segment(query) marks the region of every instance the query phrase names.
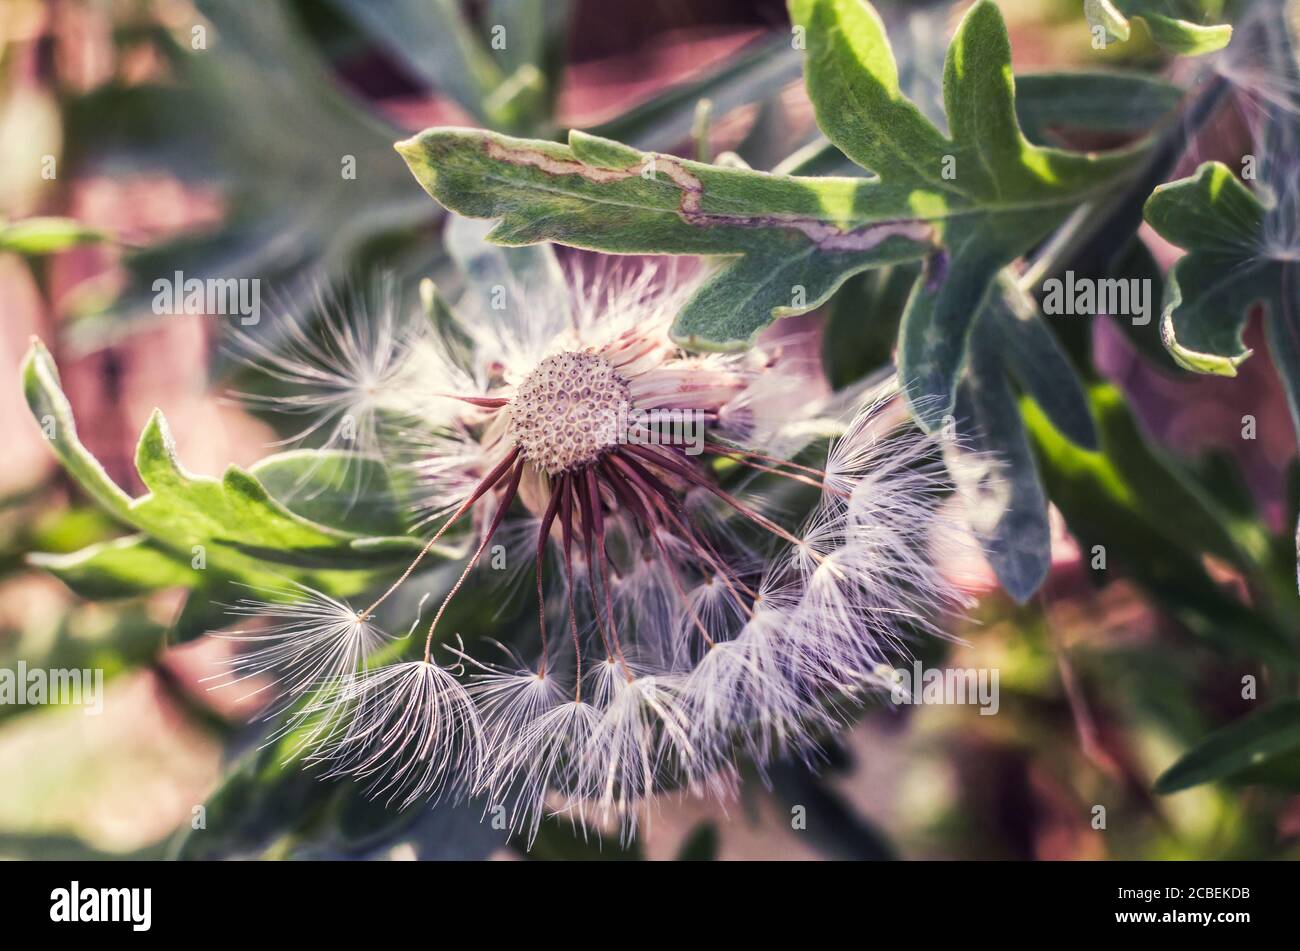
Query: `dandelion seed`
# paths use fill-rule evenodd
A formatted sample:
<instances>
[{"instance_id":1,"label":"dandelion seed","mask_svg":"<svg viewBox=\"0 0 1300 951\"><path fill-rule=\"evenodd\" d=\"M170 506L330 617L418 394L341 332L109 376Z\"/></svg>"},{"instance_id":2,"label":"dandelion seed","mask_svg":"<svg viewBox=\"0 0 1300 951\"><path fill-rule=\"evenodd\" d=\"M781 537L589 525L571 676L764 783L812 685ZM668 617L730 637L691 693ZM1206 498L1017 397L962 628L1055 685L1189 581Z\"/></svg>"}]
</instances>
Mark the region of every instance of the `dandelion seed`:
<instances>
[{"instance_id":1,"label":"dandelion seed","mask_svg":"<svg viewBox=\"0 0 1300 951\"><path fill-rule=\"evenodd\" d=\"M327 764L323 777L348 776L367 782L370 793L402 809L419 800L436 800L446 793L462 793L479 767L482 727L478 713L466 690L452 673L433 663L416 661L369 669L345 685L337 702L347 706L348 725L330 736L308 759Z\"/></svg>"},{"instance_id":2,"label":"dandelion seed","mask_svg":"<svg viewBox=\"0 0 1300 951\"><path fill-rule=\"evenodd\" d=\"M383 642L384 635L346 603L309 587L297 584L287 589L264 589L267 599L241 599L227 609L234 616L265 619L274 622L257 629L220 632L213 635L251 649L237 652L224 663L229 668L224 674L204 679L218 681L213 687L224 687L262 679L242 700L273 687L291 699L326 683L351 677L364 667L367 656Z\"/></svg>"}]
</instances>

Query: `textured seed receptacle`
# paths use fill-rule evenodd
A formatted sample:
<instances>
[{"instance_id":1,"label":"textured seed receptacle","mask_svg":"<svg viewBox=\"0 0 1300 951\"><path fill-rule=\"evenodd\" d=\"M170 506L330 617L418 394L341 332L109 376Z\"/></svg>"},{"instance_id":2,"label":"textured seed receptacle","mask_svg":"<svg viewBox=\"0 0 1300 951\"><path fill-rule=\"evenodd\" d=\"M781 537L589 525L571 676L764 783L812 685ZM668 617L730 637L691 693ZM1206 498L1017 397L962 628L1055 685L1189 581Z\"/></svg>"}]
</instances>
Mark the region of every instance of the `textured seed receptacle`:
<instances>
[{"instance_id":1,"label":"textured seed receptacle","mask_svg":"<svg viewBox=\"0 0 1300 951\"><path fill-rule=\"evenodd\" d=\"M584 352L565 352L544 359L520 384L508 409L508 431L526 459L551 476L589 465L618 443L619 428L629 402L630 388L609 361L595 354Z\"/></svg>"}]
</instances>

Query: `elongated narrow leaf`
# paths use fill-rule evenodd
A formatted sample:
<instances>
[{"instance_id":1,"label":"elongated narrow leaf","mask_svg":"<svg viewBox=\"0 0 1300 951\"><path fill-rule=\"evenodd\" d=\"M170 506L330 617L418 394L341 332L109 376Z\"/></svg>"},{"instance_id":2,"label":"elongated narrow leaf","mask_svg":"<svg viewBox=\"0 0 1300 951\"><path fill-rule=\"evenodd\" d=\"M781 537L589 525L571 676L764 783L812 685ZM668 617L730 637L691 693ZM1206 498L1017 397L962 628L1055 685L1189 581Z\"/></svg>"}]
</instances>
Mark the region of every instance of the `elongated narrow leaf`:
<instances>
[{"instance_id":1,"label":"elongated narrow leaf","mask_svg":"<svg viewBox=\"0 0 1300 951\"><path fill-rule=\"evenodd\" d=\"M1046 497L1026 431L1013 381L1052 422L1055 428L1077 446L1095 450L1097 436L1083 388L1059 344L1024 294L1020 294L1011 279L1004 279L981 310L955 407L955 426L961 437L958 453L972 450L985 456L954 461L951 468L966 497L973 527L1003 588L1020 602L1027 600L1045 580L1051 561L1050 532Z\"/></svg>"},{"instance_id":2,"label":"elongated narrow leaf","mask_svg":"<svg viewBox=\"0 0 1300 951\"><path fill-rule=\"evenodd\" d=\"M222 195L222 224L140 249L125 258L132 281L110 312L91 311L66 331L65 345L90 349L129 331L128 323L157 320L154 282L160 279L241 280L259 282L263 310L306 311L320 282L339 280L377 238L410 242L411 231L437 218L390 151L397 130L346 92L288 3L232 4L223 0L196 0L197 14L205 17L211 49L193 49L188 41L168 47L167 77L160 82L110 83L68 104L69 163L78 171L121 174L124 169L164 170Z\"/></svg>"},{"instance_id":3,"label":"elongated narrow leaf","mask_svg":"<svg viewBox=\"0 0 1300 951\"><path fill-rule=\"evenodd\" d=\"M29 563L52 573L81 596L92 599L120 597L146 593L169 587L189 587L194 584L195 574L185 561L141 535L131 535L108 542L95 544L69 554L32 553L28 558Z\"/></svg>"},{"instance_id":4,"label":"elongated narrow leaf","mask_svg":"<svg viewBox=\"0 0 1300 951\"><path fill-rule=\"evenodd\" d=\"M1204 568L1203 555L1212 554L1248 573L1254 570L1220 508L1167 457L1149 444L1117 390L1109 384L1095 384L1087 391L1099 435L1099 451L1082 450L1056 429L1036 404L1022 400L1022 410L1050 496L1087 552L1089 565L1105 580L1117 571L1138 581L1198 636L1229 654L1251 652L1288 666L1296 665L1295 649L1278 624L1267 615L1242 605L1213 581Z\"/></svg>"},{"instance_id":5,"label":"elongated narrow leaf","mask_svg":"<svg viewBox=\"0 0 1300 951\"><path fill-rule=\"evenodd\" d=\"M716 115L725 115L744 106L772 101L783 88L798 81L801 74L800 55L792 46L788 34L769 39L760 39L699 78L685 82L617 116L584 130L593 135L616 140L645 150L670 149L690 137L696 104L702 99L709 99Z\"/></svg>"},{"instance_id":6,"label":"elongated narrow leaf","mask_svg":"<svg viewBox=\"0 0 1300 951\"><path fill-rule=\"evenodd\" d=\"M7 223L0 222L0 250L27 255L40 255L51 254L84 244L101 242L107 239L107 235L99 229L88 227L72 219L55 217L35 217Z\"/></svg>"},{"instance_id":7,"label":"elongated narrow leaf","mask_svg":"<svg viewBox=\"0 0 1300 951\"><path fill-rule=\"evenodd\" d=\"M1170 794L1210 781L1232 779L1288 759L1293 766L1300 764L1300 700L1289 700L1252 714L1211 734L1179 760L1157 779L1154 788L1157 793Z\"/></svg>"}]
</instances>

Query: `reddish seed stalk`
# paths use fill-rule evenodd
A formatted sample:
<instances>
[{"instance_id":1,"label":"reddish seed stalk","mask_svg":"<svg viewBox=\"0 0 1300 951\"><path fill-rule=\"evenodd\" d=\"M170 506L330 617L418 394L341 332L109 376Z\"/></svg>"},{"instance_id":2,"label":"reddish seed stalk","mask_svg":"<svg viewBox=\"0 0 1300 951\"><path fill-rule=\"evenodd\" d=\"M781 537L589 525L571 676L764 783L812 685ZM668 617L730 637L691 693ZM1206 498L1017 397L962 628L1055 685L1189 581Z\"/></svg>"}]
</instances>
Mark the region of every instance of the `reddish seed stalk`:
<instances>
[{"instance_id":1,"label":"reddish seed stalk","mask_svg":"<svg viewBox=\"0 0 1300 951\"><path fill-rule=\"evenodd\" d=\"M668 450L664 453L637 444L609 453L605 462L580 473L562 473L554 484L539 531L536 555L536 580L542 653L538 672L544 677L548 662L543 575L546 541L558 516L562 529L569 621L575 654L575 702L581 702L582 656L575 609L572 546L575 532L574 505L578 506L587 557L593 612L605 652L621 661L629 681L633 678L618 637L605 544L605 532L600 482L605 482L632 513L637 524L652 537L672 580L696 627L710 647L715 643L690 601L657 529L661 523L670 523L696 551L700 561L710 566L748 612L738 588L754 599L756 594L739 580L691 524L675 492L638 462L637 458L711 492L755 524L797 546L798 540L767 518L746 506ZM439 621L490 543L516 496L526 461L517 446L489 473L426 544L400 577L358 617L364 621L408 578L444 533L513 469L509 483L491 523L476 551L435 614L426 639L424 661L429 663L434 634ZM753 452L711 445L706 449L758 470L784 476L823 490L839 492L824 485L824 471ZM504 398L451 397L482 408L497 409L509 404ZM759 463L754 458L811 474L817 480ZM605 605L603 622L599 602L602 585Z\"/></svg>"},{"instance_id":2,"label":"reddish seed stalk","mask_svg":"<svg viewBox=\"0 0 1300 951\"><path fill-rule=\"evenodd\" d=\"M632 445L625 448L645 459L650 463L682 477L693 484L701 486L716 495L752 521L791 544L802 547L802 543L783 528L745 505L720 487L713 484L706 478L672 457L657 453L644 447Z\"/></svg>"},{"instance_id":3,"label":"reddish seed stalk","mask_svg":"<svg viewBox=\"0 0 1300 951\"><path fill-rule=\"evenodd\" d=\"M588 575L591 590L592 608L607 656L616 658L622 662L629 682L633 679L616 634L611 628L607 636L605 625L601 622L598 594L596 559L596 522L600 517L598 499L594 508L587 491L585 478L575 475L572 481L575 496L580 508L583 536L586 543ZM604 550L602 533L600 552L603 561ZM603 532L603 519L599 525Z\"/></svg>"},{"instance_id":4,"label":"reddish seed stalk","mask_svg":"<svg viewBox=\"0 0 1300 951\"><path fill-rule=\"evenodd\" d=\"M630 501L632 509L644 518L649 527L648 532L660 553L670 577L679 595L707 644L712 647L715 643L691 603L672 562L671 557L654 527L658 519L646 516L654 513L653 499L647 496L646 501L647 508L642 508L637 487L629 481L625 481L624 475L611 465L602 467L602 474L620 497ZM611 458L612 463L620 460Z\"/></svg>"},{"instance_id":5,"label":"reddish seed stalk","mask_svg":"<svg viewBox=\"0 0 1300 951\"><path fill-rule=\"evenodd\" d=\"M774 465L783 466L801 471L822 481L826 479L827 473L823 470L765 454L716 444L705 444L705 450L737 456L742 456L763 461Z\"/></svg>"},{"instance_id":6,"label":"reddish seed stalk","mask_svg":"<svg viewBox=\"0 0 1300 951\"><path fill-rule=\"evenodd\" d=\"M478 407L490 409L497 409L505 407L509 404L510 400L505 398L479 397L465 396L449 394L437 394L435 395L463 402Z\"/></svg>"},{"instance_id":7,"label":"reddish seed stalk","mask_svg":"<svg viewBox=\"0 0 1300 951\"><path fill-rule=\"evenodd\" d=\"M662 557L669 576L682 601L690 615L694 624L710 648L715 647L715 642L691 602L688 595L683 586L666 548L657 533L652 533L654 541Z\"/></svg>"},{"instance_id":8,"label":"reddish seed stalk","mask_svg":"<svg viewBox=\"0 0 1300 951\"><path fill-rule=\"evenodd\" d=\"M543 570L547 540L553 523L557 515L560 501L562 481L553 486L545 513L539 529L536 553L536 577L541 645L541 658L539 666L539 676L544 678L547 670L548 656L543 578Z\"/></svg>"},{"instance_id":9,"label":"reddish seed stalk","mask_svg":"<svg viewBox=\"0 0 1300 951\"><path fill-rule=\"evenodd\" d=\"M473 492L449 518L426 544L397 580L376 600L358 616L359 621L364 621L390 596L404 583L439 539L455 521L461 517L475 502L496 485L520 455L520 451L517 447L481 481Z\"/></svg>"},{"instance_id":10,"label":"reddish seed stalk","mask_svg":"<svg viewBox=\"0 0 1300 951\"><path fill-rule=\"evenodd\" d=\"M572 495L570 490L568 473L560 475L559 491L561 496L561 519L567 598L571 633L575 652L575 702L581 702L582 666L581 646L577 628L574 595L575 578L572 563Z\"/></svg>"},{"instance_id":11,"label":"reddish seed stalk","mask_svg":"<svg viewBox=\"0 0 1300 951\"><path fill-rule=\"evenodd\" d=\"M657 521L652 510L643 508L640 498L627 483L620 471L610 464L603 464L599 473L611 487L622 503L627 506L632 513L636 525L643 534L647 534L654 529ZM610 460L615 458L611 453Z\"/></svg>"},{"instance_id":12,"label":"reddish seed stalk","mask_svg":"<svg viewBox=\"0 0 1300 951\"><path fill-rule=\"evenodd\" d=\"M595 470L590 467L586 470L587 492L593 508L593 526L596 537L596 548L600 555L600 573L604 589L607 618L615 647L627 670L627 664L622 652L615 619L609 575L609 559L606 551L604 523L602 508L602 499Z\"/></svg>"},{"instance_id":13,"label":"reddish seed stalk","mask_svg":"<svg viewBox=\"0 0 1300 951\"><path fill-rule=\"evenodd\" d=\"M647 496L647 504L662 511L671 520L683 537L697 548L697 555L713 568L748 614L753 612L744 603L737 588L743 589L749 598L757 600L757 594L734 575L706 539L691 526L680 506L679 500L656 478L633 459L626 459L615 454L611 462L625 467L628 480L641 487Z\"/></svg>"},{"instance_id":14,"label":"reddish seed stalk","mask_svg":"<svg viewBox=\"0 0 1300 951\"><path fill-rule=\"evenodd\" d=\"M445 598L431 622L426 640L424 659L425 663L429 663L431 655L431 648L436 627L450 602L461 588L469 573L477 563L504 518L505 513L513 502L517 492L525 462L522 458L514 468L510 482L490 525L475 553L454 585Z\"/></svg>"},{"instance_id":15,"label":"reddish seed stalk","mask_svg":"<svg viewBox=\"0 0 1300 951\"><path fill-rule=\"evenodd\" d=\"M850 493L827 485L808 476L786 471L758 462L727 449L719 447L707 446L707 450L716 454L721 455L749 468L783 477L839 496L843 498L850 498Z\"/></svg>"},{"instance_id":16,"label":"reddish seed stalk","mask_svg":"<svg viewBox=\"0 0 1300 951\"><path fill-rule=\"evenodd\" d=\"M593 616L606 656L612 656L612 651L600 612L595 603L596 590L592 568L594 552L589 533L590 515L586 510L583 501L585 497L582 480L572 473L568 473L568 510L570 526L579 525L582 530L581 542L586 546L589 584L591 585L591 597L593 605ZM582 516L581 522L575 522L572 518L574 505L578 507L578 514Z\"/></svg>"}]
</instances>

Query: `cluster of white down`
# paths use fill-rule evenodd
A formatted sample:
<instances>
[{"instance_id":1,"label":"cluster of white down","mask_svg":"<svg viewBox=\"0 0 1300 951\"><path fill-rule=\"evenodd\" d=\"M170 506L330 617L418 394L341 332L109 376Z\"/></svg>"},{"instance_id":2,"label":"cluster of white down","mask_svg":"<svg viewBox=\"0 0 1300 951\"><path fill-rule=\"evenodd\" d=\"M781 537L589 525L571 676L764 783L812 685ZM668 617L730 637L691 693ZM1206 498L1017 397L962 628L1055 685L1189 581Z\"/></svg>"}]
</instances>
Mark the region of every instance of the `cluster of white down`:
<instances>
[{"instance_id":1,"label":"cluster of white down","mask_svg":"<svg viewBox=\"0 0 1300 951\"><path fill-rule=\"evenodd\" d=\"M376 664L374 648L385 641L371 613L305 588L239 604L240 614L270 614L274 624L229 635L252 643L232 660L231 680L273 675L288 701L274 707L328 774L366 779L372 792L400 805L448 794L475 796L530 841L548 812L632 835L652 795L672 789L724 796L735 786L741 761L763 766L781 755L815 756L820 737L843 728L863 700L889 685L884 674L961 599L939 570L936 550L956 537L943 500L952 490L935 444L900 412L893 382L834 394L821 382L818 362L798 333L768 339L744 353L690 355L671 342L667 328L694 286L674 272L646 265L572 277L563 296L527 293L528 304L453 322L399 322L392 299L331 318L324 335L287 334L288 347L253 346L253 361L297 393L259 400L262 406L312 414L309 430L346 421L365 438L356 448L416 474L411 521L425 535L467 504L484 475L511 458L506 409L514 390L540 362L564 352L597 354L617 368L636 408L685 407L708 413L710 453L688 461L700 475L716 482L717 461L747 475L721 493L666 469L658 474L682 507L649 523L613 491L604 491L605 549L591 565L584 544L571 545L567 572L559 520L543 540L545 657L535 630L443 631L426 658ZM499 540L527 576L553 487L547 473L523 460L515 502L502 516ZM501 504L496 487L474 503L469 549L478 547ZM478 650L486 634L509 644L502 664L496 646ZM615 650L600 628L609 620Z\"/></svg>"}]
</instances>

